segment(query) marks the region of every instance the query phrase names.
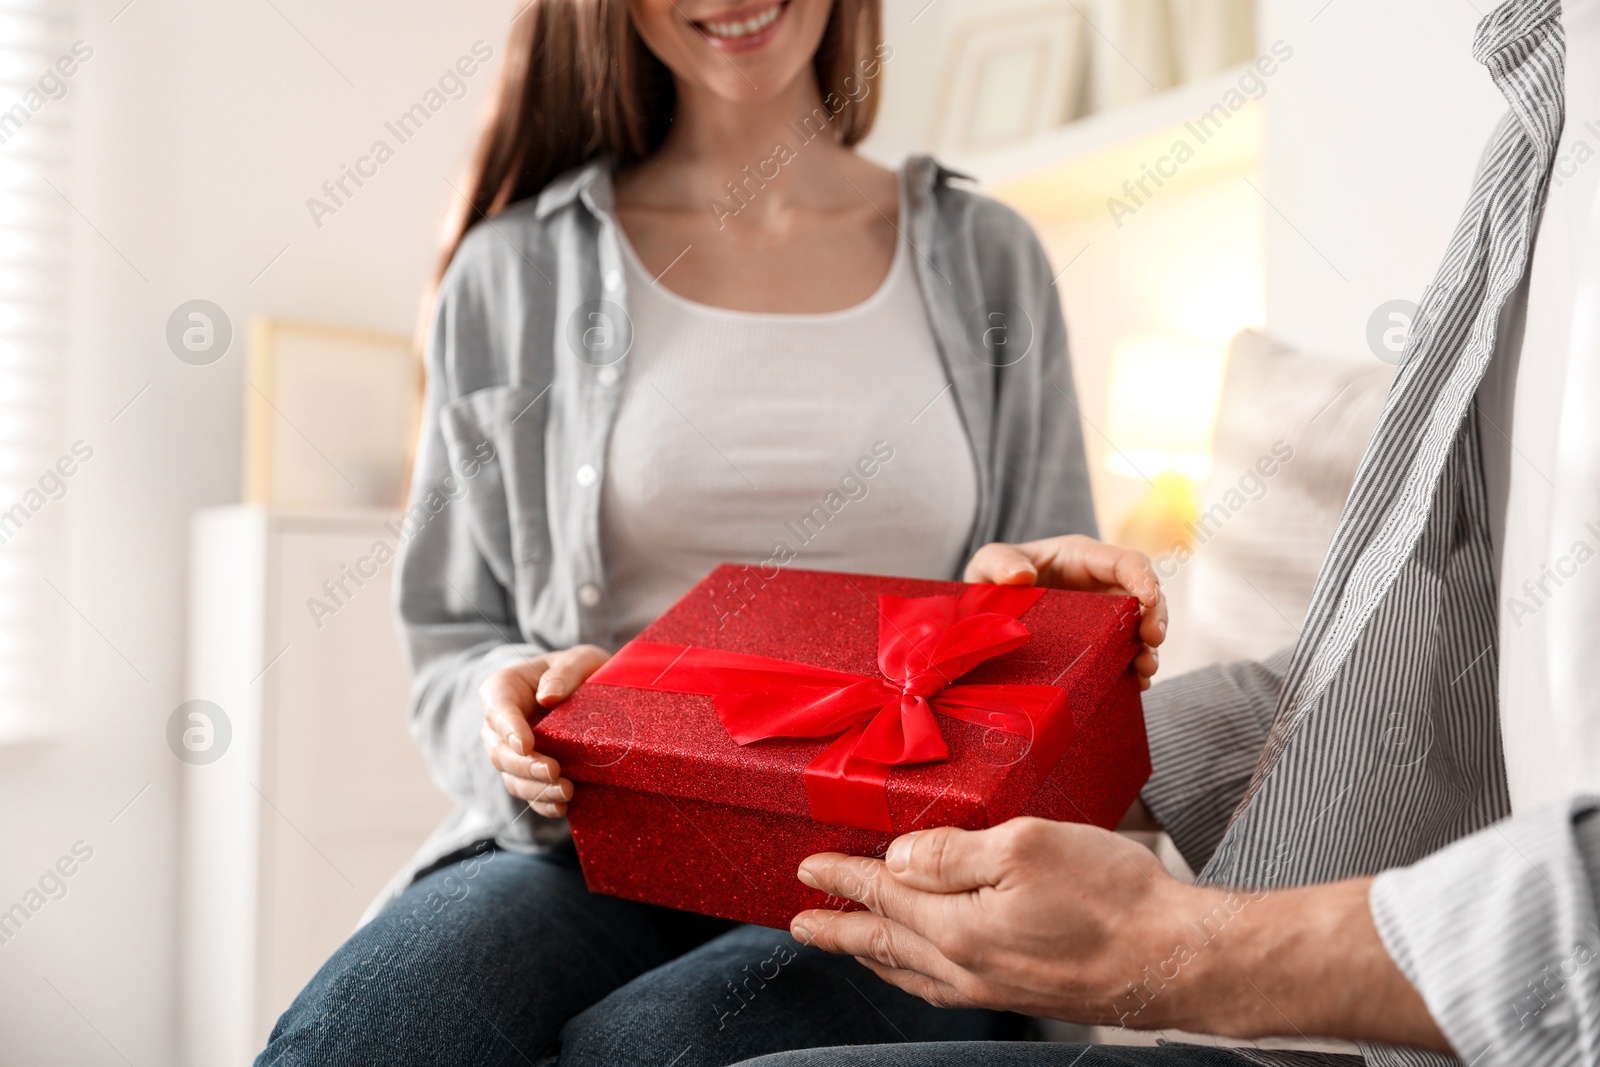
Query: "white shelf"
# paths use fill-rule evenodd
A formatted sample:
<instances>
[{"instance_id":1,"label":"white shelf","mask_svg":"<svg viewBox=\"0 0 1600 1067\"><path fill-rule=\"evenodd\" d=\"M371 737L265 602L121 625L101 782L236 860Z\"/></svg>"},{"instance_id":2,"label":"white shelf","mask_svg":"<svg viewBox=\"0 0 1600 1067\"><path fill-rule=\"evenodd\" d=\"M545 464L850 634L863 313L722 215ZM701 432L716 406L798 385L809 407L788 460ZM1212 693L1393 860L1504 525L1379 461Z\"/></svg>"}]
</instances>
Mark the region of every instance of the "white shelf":
<instances>
[{"instance_id":1,"label":"white shelf","mask_svg":"<svg viewBox=\"0 0 1600 1067\"><path fill-rule=\"evenodd\" d=\"M1243 64L1214 75L1161 92L1142 101L1093 114L1013 146L947 160L949 167L972 175L985 185L1004 183L1155 136L1190 121L1222 101L1225 91L1237 88L1239 79L1252 65ZM1242 110L1255 110L1253 101Z\"/></svg>"}]
</instances>

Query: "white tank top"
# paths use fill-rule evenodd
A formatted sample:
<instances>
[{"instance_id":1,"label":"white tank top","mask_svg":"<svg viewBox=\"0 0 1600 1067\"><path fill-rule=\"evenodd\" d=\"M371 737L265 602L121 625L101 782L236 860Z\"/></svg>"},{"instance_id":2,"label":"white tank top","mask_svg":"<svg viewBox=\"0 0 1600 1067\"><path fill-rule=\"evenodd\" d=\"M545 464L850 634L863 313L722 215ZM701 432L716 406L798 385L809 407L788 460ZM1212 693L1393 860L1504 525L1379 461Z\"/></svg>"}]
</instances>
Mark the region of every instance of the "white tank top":
<instances>
[{"instance_id":1,"label":"white tank top","mask_svg":"<svg viewBox=\"0 0 1600 1067\"><path fill-rule=\"evenodd\" d=\"M972 451L952 396L902 235L886 278L866 301L843 311L820 314L766 314L719 309L684 299L653 280L623 239L634 338L607 457L602 497L601 531L616 644L633 637L720 562L747 564L948 579L959 577L976 514L977 485ZM730 593L726 609L738 610L741 602Z\"/></svg>"}]
</instances>

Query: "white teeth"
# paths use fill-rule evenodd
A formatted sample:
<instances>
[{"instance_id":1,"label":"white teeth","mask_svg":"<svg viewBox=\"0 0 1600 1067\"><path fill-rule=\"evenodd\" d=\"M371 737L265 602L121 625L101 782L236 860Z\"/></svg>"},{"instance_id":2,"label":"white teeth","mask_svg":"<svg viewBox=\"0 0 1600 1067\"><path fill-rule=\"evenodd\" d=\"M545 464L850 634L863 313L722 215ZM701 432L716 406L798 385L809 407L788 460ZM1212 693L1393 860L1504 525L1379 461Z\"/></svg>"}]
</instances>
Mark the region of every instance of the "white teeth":
<instances>
[{"instance_id":1,"label":"white teeth","mask_svg":"<svg viewBox=\"0 0 1600 1067\"><path fill-rule=\"evenodd\" d=\"M743 20L708 22L702 24L703 28L712 35L727 38L739 38L752 35L764 29L775 21L782 12L782 4L773 6L754 16Z\"/></svg>"}]
</instances>

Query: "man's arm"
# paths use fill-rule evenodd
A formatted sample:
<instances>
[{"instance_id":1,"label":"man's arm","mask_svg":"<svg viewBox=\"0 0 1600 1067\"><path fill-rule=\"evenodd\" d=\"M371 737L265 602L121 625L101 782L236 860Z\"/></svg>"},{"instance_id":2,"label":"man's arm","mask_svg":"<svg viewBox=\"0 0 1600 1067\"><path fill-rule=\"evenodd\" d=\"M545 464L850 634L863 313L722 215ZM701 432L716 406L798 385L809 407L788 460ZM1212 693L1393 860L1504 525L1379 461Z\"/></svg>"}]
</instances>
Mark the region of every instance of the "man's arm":
<instances>
[{"instance_id":1,"label":"man's arm","mask_svg":"<svg viewBox=\"0 0 1600 1067\"><path fill-rule=\"evenodd\" d=\"M1580 796L1563 803L1516 816L1463 839L1412 866L1382 873L1371 886L1371 909L1384 944L1410 982L1419 992L1460 1057L1479 1066L1596 1063L1600 1056L1600 796Z\"/></svg>"},{"instance_id":2,"label":"man's arm","mask_svg":"<svg viewBox=\"0 0 1600 1067\"><path fill-rule=\"evenodd\" d=\"M1088 1023L1151 1029L1173 1028L1244 1038L1275 1036L1350 1038L1446 1051L1450 1048L1421 997L1387 952L1367 905L1370 878L1297 889L1247 892L1183 884L1168 876L1150 851L1113 833L1086 826L1019 818L988 831L928 830L897 838L883 861L832 854L810 857L799 874L807 885L869 905L869 912L807 911L796 917L792 929L799 940L856 957L886 980L942 1006L976 1005Z\"/></svg>"}]
</instances>

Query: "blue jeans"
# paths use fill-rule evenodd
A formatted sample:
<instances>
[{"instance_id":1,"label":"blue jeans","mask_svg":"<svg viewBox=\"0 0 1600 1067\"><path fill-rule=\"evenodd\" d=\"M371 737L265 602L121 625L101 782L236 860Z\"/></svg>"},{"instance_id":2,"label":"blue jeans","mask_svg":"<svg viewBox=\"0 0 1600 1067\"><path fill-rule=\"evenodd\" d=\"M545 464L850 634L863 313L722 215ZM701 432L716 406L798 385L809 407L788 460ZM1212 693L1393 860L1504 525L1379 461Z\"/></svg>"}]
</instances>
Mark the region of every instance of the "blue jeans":
<instances>
[{"instance_id":1,"label":"blue jeans","mask_svg":"<svg viewBox=\"0 0 1600 1067\"><path fill-rule=\"evenodd\" d=\"M1004 1042L994 1042L976 1046L969 1043L906 1044L879 1048L826 1048L775 1054L750 1060L741 1067L1251 1067L1253 1062L1227 1049L1205 1046L1169 1044L1150 1047ZM1309 1052L1279 1052L1275 1055L1306 1067L1362 1067L1363 1057Z\"/></svg>"},{"instance_id":2,"label":"blue jeans","mask_svg":"<svg viewBox=\"0 0 1600 1067\"><path fill-rule=\"evenodd\" d=\"M589 893L570 848L533 856L490 850L448 864L420 879L339 949L278 1021L256 1067L351 1067L371 1065L569 1065L717 1067L767 1053L823 1046L905 1041L963 1041L1015 1035L1016 1016L937 1009L882 982L855 961L801 946L785 933Z\"/></svg>"}]
</instances>

